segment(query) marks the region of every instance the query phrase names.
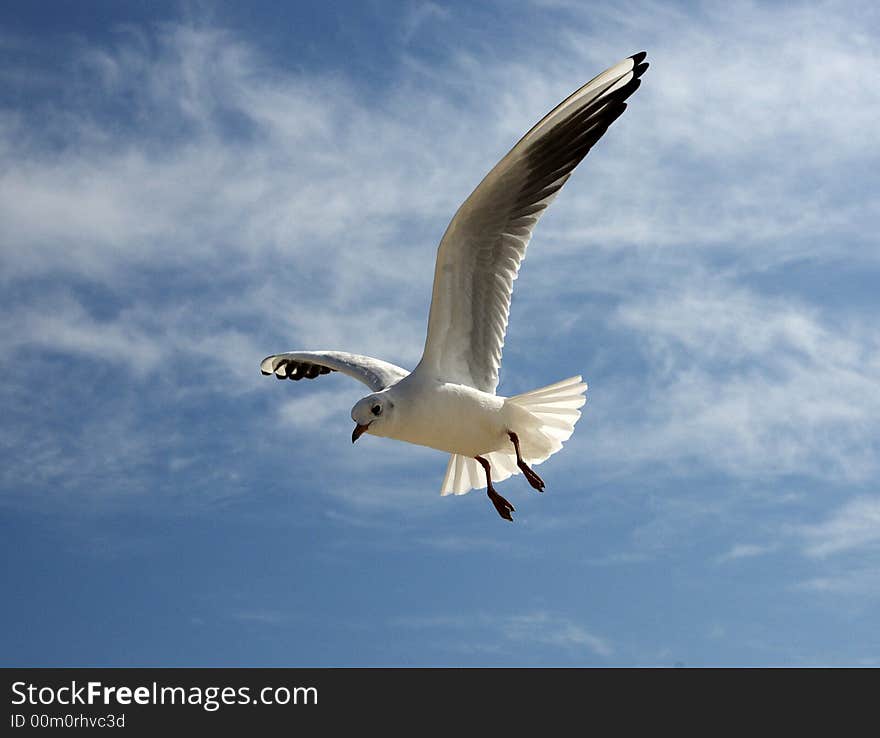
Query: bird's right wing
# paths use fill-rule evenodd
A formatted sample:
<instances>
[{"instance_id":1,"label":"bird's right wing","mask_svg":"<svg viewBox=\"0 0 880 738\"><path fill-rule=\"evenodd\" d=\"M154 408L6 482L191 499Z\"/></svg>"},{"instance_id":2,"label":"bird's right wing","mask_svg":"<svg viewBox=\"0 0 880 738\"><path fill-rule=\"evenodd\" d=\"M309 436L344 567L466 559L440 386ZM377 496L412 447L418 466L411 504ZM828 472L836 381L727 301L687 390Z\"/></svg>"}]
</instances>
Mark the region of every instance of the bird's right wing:
<instances>
[{"instance_id":1,"label":"bird's right wing","mask_svg":"<svg viewBox=\"0 0 880 738\"><path fill-rule=\"evenodd\" d=\"M370 387L372 391L377 392L395 384L409 374L407 370L379 359L337 351L300 351L272 355L263 360L260 367L262 374L267 376L273 374L279 379L290 379L296 381L303 378L311 379L335 371L339 371L360 381Z\"/></svg>"},{"instance_id":2,"label":"bird's right wing","mask_svg":"<svg viewBox=\"0 0 880 738\"><path fill-rule=\"evenodd\" d=\"M602 73L563 101L530 130L488 174L458 210L445 233L438 250L426 343L422 360L416 371L425 371L435 378L468 385L493 394L496 388L511 299L512 286L537 221L576 167L626 107L626 99L637 89L647 65L644 52L631 56Z\"/></svg>"}]
</instances>

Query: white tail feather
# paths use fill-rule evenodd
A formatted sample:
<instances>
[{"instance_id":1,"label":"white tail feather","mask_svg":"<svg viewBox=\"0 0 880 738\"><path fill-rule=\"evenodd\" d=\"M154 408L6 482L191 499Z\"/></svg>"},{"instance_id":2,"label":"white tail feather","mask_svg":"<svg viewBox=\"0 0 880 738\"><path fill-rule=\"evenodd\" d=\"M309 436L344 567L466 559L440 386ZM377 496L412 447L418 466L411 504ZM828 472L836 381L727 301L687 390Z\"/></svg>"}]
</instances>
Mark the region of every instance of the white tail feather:
<instances>
[{"instance_id":1,"label":"white tail feather","mask_svg":"<svg viewBox=\"0 0 880 738\"><path fill-rule=\"evenodd\" d=\"M586 402L587 385L579 375L523 394L507 398L506 402L526 412L517 412L517 427L512 429L518 434L524 461L531 466L541 463L562 448L562 444L572 435L575 425L581 414L579 410ZM476 459L454 454L450 458L441 488L441 495L465 494L472 489L482 489L487 487L484 469ZM493 483L502 481L520 472L516 464L516 457L512 444L509 449L494 451L484 455L491 467Z\"/></svg>"}]
</instances>

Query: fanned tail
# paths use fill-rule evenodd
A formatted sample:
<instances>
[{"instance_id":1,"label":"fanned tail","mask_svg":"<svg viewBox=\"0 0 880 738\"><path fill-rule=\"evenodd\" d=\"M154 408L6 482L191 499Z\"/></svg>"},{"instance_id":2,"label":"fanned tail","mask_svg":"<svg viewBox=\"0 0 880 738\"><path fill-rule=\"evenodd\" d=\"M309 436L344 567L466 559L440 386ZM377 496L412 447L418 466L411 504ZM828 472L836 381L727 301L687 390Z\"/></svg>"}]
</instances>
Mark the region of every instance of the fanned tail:
<instances>
[{"instance_id":1,"label":"fanned tail","mask_svg":"<svg viewBox=\"0 0 880 738\"><path fill-rule=\"evenodd\" d=\"M561 449L563 444L573 433L575 424L581 415L580 409L586 402L587 385L579 375L523 394L507 398L506 403L514 406L517 419L516 431L519 437L523 459L530 466L539 464ZM487 487L484 470L475 459L455 454L450 458L441 488L441 495L465 494L472 489L481 489ZM495 451L485 455L491 466L493 483L502 481L519 472L512 444L509 451Z\"/></svg>"}]
</instances>

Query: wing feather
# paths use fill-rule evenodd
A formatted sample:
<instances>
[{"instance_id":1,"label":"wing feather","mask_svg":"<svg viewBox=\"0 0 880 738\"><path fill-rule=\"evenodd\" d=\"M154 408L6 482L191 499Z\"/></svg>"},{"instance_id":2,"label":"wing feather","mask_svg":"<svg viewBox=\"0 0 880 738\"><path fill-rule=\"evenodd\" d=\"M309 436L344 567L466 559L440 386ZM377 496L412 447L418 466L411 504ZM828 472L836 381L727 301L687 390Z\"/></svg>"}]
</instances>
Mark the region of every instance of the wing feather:
<instances>
[{"instance_id":1,"label":"wing feather","mask_svg":"<svg viewBox=\"0 0 880 738\"><path fill-rule=\"evenodd\" d=\"M647 65L643 51L606 70L570 96L534 126L490 172L457 211L438 248L426 344L420 365L441 380L466 384L493 394L496 388L508 320L512 287L536 223L577 165L609 127L626 109L625 100L637 89Z\"/></svg>"},{"instance_id":2,"label":"wing feather","mask_svg":"<svg viewBox=\"0 0 880 738\"><path fill-rule=\"evenodd\" d=\"M407 370L379 359L337 351L294 351L269 356L261 362L260 368L263 375L273 375L277 378L297 381L304 378L311 379L337 371L357 379L370 387L372 391L378 392L396 383L409 374Z\"/></svg>"}]
</instances>

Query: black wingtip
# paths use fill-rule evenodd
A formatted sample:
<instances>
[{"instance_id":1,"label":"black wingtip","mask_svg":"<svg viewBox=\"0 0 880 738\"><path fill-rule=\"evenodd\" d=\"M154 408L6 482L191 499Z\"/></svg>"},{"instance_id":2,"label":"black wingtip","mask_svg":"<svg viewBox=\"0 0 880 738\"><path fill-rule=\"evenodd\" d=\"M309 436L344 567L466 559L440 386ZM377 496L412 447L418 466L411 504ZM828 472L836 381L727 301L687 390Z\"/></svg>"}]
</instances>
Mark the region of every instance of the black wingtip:
<instances>
[{"instance_id":1,"label":"black wingtip","mask_svg":"<svg viewBox=\"0 0 880 738\"><path fill-rule=\"evenodd\" d=\"M637 65L641 63L645 59L647 55L647 51L642 51L628 57L633 60L634 64Z\"/></svg>"}]
</instances>

